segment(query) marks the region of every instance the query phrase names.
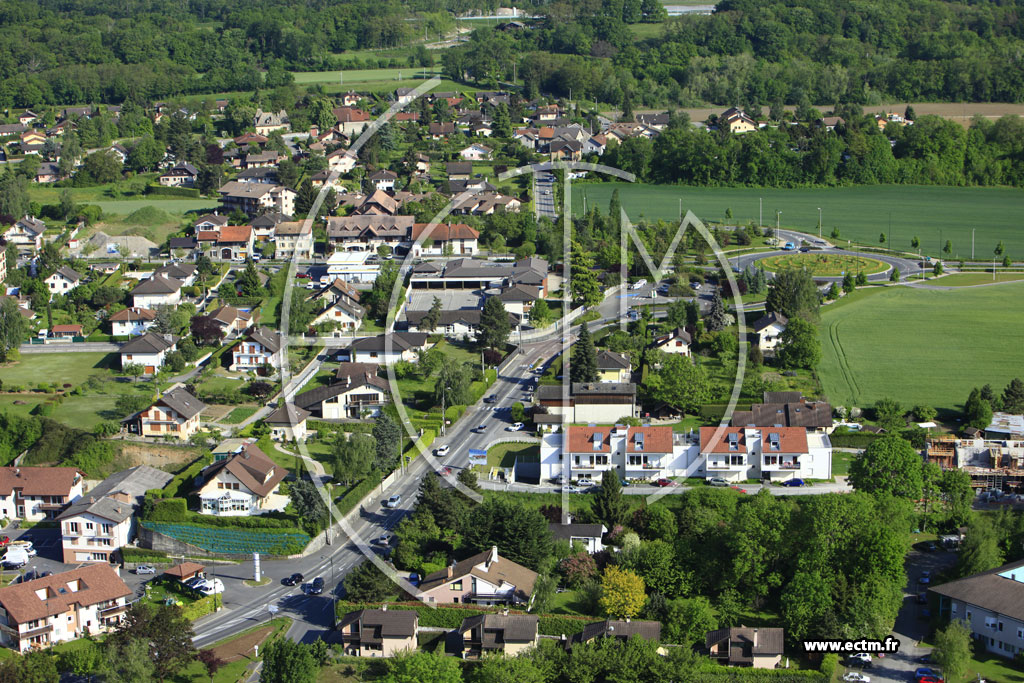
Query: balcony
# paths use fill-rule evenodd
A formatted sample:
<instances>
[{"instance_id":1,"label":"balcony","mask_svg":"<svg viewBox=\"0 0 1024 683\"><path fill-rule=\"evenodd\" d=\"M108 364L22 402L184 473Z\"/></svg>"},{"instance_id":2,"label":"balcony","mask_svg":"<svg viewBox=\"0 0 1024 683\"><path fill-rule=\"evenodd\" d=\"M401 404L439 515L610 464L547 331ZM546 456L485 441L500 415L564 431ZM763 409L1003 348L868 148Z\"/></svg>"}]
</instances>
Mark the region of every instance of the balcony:
<instances>
[{"instance_id":1,"label":"balcony","mask_svg":"<svg viewBox=\"0 0 1024 683\"><path fill-rule=\"evenodd\" d=\"M801 466L799 462L787 461L772 463L765 460L762 465L762 470L799 470Z\"/></svg>"},{"instance_id":2,"label":"balcony","mask_svg":"<svg viewBox=\"0 0 1024 683\"><path fill-rule=\"evenodd\" d=\"M574 462L570 465L572 470L591 471L604 471L613 469L616 467L612 463L600 464L596 464L588 462L578 464Z\"/></svg>"},{"instance_id":3,"label":"balcony","mask_svg":"<svg viewBox=\"0 0 1024 683\"><path fill-rule=\"evenodd\" d=\"M112 605L97 611L101 618L108 618L127 611L127 605Z\"/></svg>"},{"instance_id":4,"label":"balcony","mask_svg":"<svg viewBox=\"0 0 1024 683\"><path fill-rule=\"evenodd\" d=\"M26 639L53 632L53 628L52 624L47 624L47 625L19 633L19 638Z\"/></svg>"},{"instance_id":5,"label":"balcony","mask_svg":"<svg viewBox=\"0 0 1024 683\"><path fill-rule=\"evenodd\" d=\"M706 465L706 470L711 471L738 471L747 468L747 463L734 464L730 464L719 461L708 461Z\"/></svg>"}]
</instances>

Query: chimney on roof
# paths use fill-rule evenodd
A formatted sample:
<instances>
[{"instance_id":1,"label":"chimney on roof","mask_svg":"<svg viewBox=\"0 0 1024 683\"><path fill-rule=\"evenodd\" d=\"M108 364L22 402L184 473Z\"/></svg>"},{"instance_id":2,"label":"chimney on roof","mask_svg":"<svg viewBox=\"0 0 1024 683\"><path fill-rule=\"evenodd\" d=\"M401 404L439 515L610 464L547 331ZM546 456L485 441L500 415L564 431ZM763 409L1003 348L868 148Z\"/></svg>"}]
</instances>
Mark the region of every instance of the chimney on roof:
<instances>
[{"instance_id":1,"label":"chimney on roof","mask_svg":"<svg viewBox=\"0 0 1024 683\"><path fill-rule=\"evenodd\" d=\"M449 565L447 568L447 578L451 578L453 575L453 565Z\"/></svg>"},{"instance_id":2,"label":"chimney on roof","mask_svg":"<svg viewBox=\"0 0 1024 683\"><path fill-rule=\"evenodd\" d=\"M625 623L629 623L631 622L631 618L630 617L626 617L625 621L627 622Z\"/></svg>"},{"instance_id":3,"label":"chimney on roof","mask_svg":"<svg viewBox=\"0 0 1024 683\"><path fill-rule=\"evenodd\" d=\"M758 643L758 629L754 627L753 634L753 643L754 647L757 647Z\"/></svg>"},{"instance_id":4,"label":"chimney on roof","mask_svg":"<svg viewBox=\"0 0 1024 683\"><path fill-rule=\"evenodd\" d=\"M381 607L382 612L386 612L388 608L388 606L387 604L383 604Z\"/></svg>"},{"instance_id":5,"label":"chimney on roof","mask_svg":"<svg viewBox=\"0 0 1024 683\"><path fill-rule=\"evenodd\" d=\"M487 560L487 564L498 561L498 550L497 546L492 546Z\"/></svg>"},{"instance_id":6,"label":"chimney on roof","mask_svg":"<svg viewBox=\"0 0 1024 683\"><path fill-rule=\"evenodd\" d=\"M16 477L20 477L20 468L15 468L14 473Z\"/></svg>"}]
</instances>

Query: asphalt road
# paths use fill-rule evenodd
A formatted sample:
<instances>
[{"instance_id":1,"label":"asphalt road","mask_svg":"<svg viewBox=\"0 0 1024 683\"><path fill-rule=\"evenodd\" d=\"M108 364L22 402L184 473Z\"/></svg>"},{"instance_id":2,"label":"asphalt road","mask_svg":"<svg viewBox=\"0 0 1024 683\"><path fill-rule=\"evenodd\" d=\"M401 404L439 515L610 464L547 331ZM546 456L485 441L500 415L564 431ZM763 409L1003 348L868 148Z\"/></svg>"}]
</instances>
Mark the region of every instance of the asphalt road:
<instances>
[{"instance_id":1,"label":"asphalt road","mask_svg":"<svg viewBox=\"0 0 1024 683\"><path fill-rule=\"evenodd\" d=\"M901 278L920 273L921 269L917 261L894 256L874 253L867 253L833 248L823 251L829 254L840 255L861 256L881 261L899 270ZM730 259L730 263L736 268L743 270L762 259L774 256L801 253L790 250L778 250L774 251L748 254ZM869 281L887 281L890 275L891 268L883 272L867 276ZM815 276L815 279L838 282L842 280L842 276L827 277L823 276Z\"/></svg>"},{"instance_id":2,"label":"asphalt road","mask_svg":"<svg viewBox=\"0 0 1024 683\"><path fill-rule=\"evenodd\" d=\"M554 221L557 217L558 213L555 208L554 181L554 175L549 173L543 173L536 176L535 187L535 202L537 217L547 217Z\"/></svg>"}]
</instances>

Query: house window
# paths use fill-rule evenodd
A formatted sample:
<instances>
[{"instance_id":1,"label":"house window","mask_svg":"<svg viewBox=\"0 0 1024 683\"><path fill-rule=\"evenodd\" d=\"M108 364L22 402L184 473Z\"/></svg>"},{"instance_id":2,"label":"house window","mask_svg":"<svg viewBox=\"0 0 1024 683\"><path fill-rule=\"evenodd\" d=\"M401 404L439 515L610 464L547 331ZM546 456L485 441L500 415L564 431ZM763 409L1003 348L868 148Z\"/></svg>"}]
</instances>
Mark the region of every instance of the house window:
<instances>
[{"instance_id":1,"label":"house window","mask_svg":"<svg viewBox=\"0 0 1024 683\"><path fill-rule=\"evenodd\" d=\"M80 527L79 523L75 522L70 522L72 523L68 523L68 533L76 535L80 533Z\"/></svg>"},{"instance_id":2,"label":"house window","mask_svg":"<svg viewBox=\"0 0 1024 683\"><path fill-rule=\"evenodd\" d=\"M972 612L969 610L967 610L966 613L966 618L969 622L972 618Z\"/></svg>"},{"instance_id":3,"label":"house window","mask_svg":"<svg viewBox=\"0 0 1024 683\"><path fill-rule=\"evenodd\" d=\"M463 590L463 584L462 580L458 580L451 583L450 586L452 590L456 590L458 591Z\"/></svg>"},{"instance_id":4,"label":"house window","mask_svg":"<svg viewBox=\"0 0 1024 683\"><path fill-rule=\"evenodd\" d=\"M733 455L729 457L729 464L732 466L742 466L744 463L744 456L740 455Z\"/></svg>"},{"instance_id":5,"label":"house window","mask_svg":"<svg viewBox=\"0 0 1024 683\"><path fill-rule=\"evenodd\" d=\"M93 530L95 525L91 522L86 522L85 525L86 530Z\"/></svg>"}]
</instances>

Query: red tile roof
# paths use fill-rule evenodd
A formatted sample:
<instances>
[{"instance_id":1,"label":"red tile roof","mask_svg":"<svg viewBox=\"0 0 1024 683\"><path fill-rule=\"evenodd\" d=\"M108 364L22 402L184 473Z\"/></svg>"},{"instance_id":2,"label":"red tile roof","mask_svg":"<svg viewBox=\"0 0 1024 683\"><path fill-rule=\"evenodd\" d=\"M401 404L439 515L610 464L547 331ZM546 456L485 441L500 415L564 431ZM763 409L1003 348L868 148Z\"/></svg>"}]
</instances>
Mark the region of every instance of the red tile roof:
<instances>
[{"instance_id":1,"label":"red tile roof","mask_svg":"<svg viewBox=\"0 0 1024 683\"><path fill-rule=\"evenodd\" d=\"M760 432L762 452L767 453L775 452L782 453L806 453L808 448L805 427L761 427L750 431ZM735 427L729 427L721 428L721 434L718 441L712 442L718 427L701 427L700 433L701 453L747 453L746 431L751 428ZM729 445L728 435L733 433L738 434L738 450L730 450ZM779 447L777 451L771 450L768 445L773 434L778 435Z\"/></svg>"},{"instance_id":2,"label":"red tile roof","mask_svg":"<svg viewBox=\"0 0 1024 683\"><path fill-rule=\"evenodd\" d=\"M77 468L70 467L1 467L0 472L0 495L5 496L10 495L14 488L21 488L23 496L47 495L52 496L68 496L76 480L82 475Z\"/></svg>"},{"instance_id":3,"label":"red tile roof","mask_svg":"<svg viewBox=\"0 0 1024 683\"><path fill-rule=\"evenodd\" d=\"M344 123L368 121L371 118L367 112L351 107L340 107L333 110L334 115L339 123Z\"/></svg>"},{"instance_id":4,"label":"red tile roof","mask_svg":"<svg viewBox=\"0 0 1024 683\"><path fill-rule=\"evenodd\" d=\"M82 325L78 324L62 324L60 325L55 325L52 330L54 333L73 332L71 333L77 332L81 333L83 330Z\"/></svg>"},{"instance_id":5,"label":"red tile roof","mask_svg":"<svg viewBox=\"0 0 1024 683\"><path fill-rule=\"evenodd\" d=\"M626 453L671 453L673 449L673 433L671 425L659 426L628 427ZM636 434L643 434L643 447L637 449Z\"/></svg>"},{"instance_id":6,"label":"red tile roof","mask_svg":"<svg viewBox=\"0 0 1024 683\"><path fill-rule=\"evenodd\" d=\"M196 235L198 242L215 242L219 243L240 242L247 242L252 234L252 227L249 225L238 226L226 225L215 230L203 231L197 231Z\"/></svg>"},{"instance_id":7,"label":"red tile roof","mask_svg":"<svg viewBox=\"0 0 1024 683\"><path fill-rule=\"evenodd\" d=\"M427 237L437 241L445 241L453 239L478 239L480 233L468 225L460 223L454 224L442 224L416 223L413 227L411 237L414 240L418 239L422 233L427 232Z\"/></svg>"},{"instance_id":8,"label":"red tile roof","mask_svg":"<svg viewBox=\"0 0 1024 683\"><path fill-rule=\"evenodd\" d=\"M7 587L0 588L0 604L15 623L22 624L43 618L65 614L76 605L88 606L129 596L132 592L109 564L98 563ZM39 597L38 590L45 590L44 597Z\"/></svg>"},{"instance_id":9,"label":"red tile roof","mask_svg":"<svg viewBox=\"0 0 1024 683\"><path fill-rule=\"evenodd\" d=\"M568 426L568 445L567 452L576 453L611 453L610 435L614 427L607 425L602 426ZM600 448L594 449L594 434L600 434Z\"/></svg>"},{"instance_id":10,"label":"red tile roof","mask_svg":"<svg viewBox=\"0 0 1024 683\"><path fill-rule=\"evenodd\" d=\"M740 428L726 427L722 428L716 427L700 427L700 453L747 453L746 437L744 429ZM738 434L738 450L731 450L729 446L729 434Z\"/></svg>"}]
</instances>

